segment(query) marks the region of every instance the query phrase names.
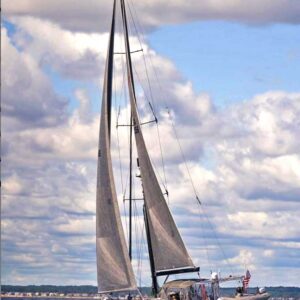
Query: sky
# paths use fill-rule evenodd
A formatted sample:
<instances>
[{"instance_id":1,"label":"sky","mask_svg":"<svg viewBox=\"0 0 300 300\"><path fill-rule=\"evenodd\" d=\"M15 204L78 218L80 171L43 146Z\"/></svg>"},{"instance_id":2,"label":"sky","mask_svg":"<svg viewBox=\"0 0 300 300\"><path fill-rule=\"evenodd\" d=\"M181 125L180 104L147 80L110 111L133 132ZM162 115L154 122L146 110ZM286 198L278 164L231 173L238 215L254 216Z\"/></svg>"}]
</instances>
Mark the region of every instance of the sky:
<instances>
[{"instance_id":1,"label":"sky","mask_svg":"<svg viewBox=\"0 0 300 300\"><path fill-rule=\"evenodd\" d=\"M217 1L176 0L172 1L137 1L127 0L131 46L134 51L143 48L143 52L132 53L141 118L146 121L153 119L147 103L151 99L157 117L169 196L168 202L186 246L195 263L201 267L201 276L208 277L211 271L220 271L222 275L244 273L245 267L250 269L252 286L299 286L300 256L300 88L299 84L300 72L300 2L292 0L255 0L247 3L241 0ZM1 42L2 160L2 241L1 284L91 284L96 285L95 210L97 150L102 84L112 6L111 1L52 0L47 2L39 0L2 0ZM119 204L126 234L128 220L122 197L126 188L128 157L128 137L126 129L121 129L112 133L114 168L119 198ZM138 284L151 285L140 203L135 211L135 243L143 245L134 248L133 264ZM120 122L126 122L128 114L128 103L122 95L123 87L122 55L116 55L114 125L120 108ZM156 125L143 126L150 155L161 183L165 182ZM115 52L122 52L122 37L117 33ZM201 208L197 205L192 182L202 204ZM138 178L135 183L137 197L140 192ZM151 85L149 89L146 69Z\"/></svg>"}]
</instances>

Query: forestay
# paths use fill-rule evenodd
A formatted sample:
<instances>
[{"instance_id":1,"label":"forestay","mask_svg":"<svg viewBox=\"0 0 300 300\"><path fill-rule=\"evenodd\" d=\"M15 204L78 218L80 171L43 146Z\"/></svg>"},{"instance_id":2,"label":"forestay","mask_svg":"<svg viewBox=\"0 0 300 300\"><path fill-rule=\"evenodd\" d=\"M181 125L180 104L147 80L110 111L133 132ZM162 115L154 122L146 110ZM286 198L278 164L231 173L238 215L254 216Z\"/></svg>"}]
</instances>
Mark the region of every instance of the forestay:
<instances>
[{"instance_id":1,"label":"forestay","mask_svg":"<svg viewBox=\"0 0 300 300\"><path fill-rule=\"evenodd\" d=\"M129 92L135 136L136 143L139 160L146 207L148 218L150 235L154 259L155 271L169 270L189 268L194 268L194 265L187 251L173 219L160 187L148 154L141 129L136 103L130 53L130 48L128 38L128 33L126 23L126 15L124 2L121 1L122 8L123 24L125 37L126 55L128 78Z\"/></svg>"},{"instance_id":2,"label":"forestay","mask_svg":"<svg viewBox=\"0 0 300 300\"><path fill-rule=\"evenodd\" d=\"M137 289L133 271L130 261L123 231L116 193L112 167L110 148L110 119L112 86L113 58L114 40L115 18L115 1L113 15L106 65L103 92L100 127L97 182L96 229L97 268L98 286L99 292L107 292Z\"/></svg>"}]
</instances>

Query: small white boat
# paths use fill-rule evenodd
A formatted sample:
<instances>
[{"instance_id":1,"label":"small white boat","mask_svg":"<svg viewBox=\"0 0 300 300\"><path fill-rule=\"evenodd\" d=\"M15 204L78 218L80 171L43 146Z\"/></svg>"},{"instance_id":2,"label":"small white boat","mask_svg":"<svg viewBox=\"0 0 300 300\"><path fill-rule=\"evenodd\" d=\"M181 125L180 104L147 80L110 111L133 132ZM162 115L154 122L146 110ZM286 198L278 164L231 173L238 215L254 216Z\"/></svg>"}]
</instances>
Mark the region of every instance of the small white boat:
<instances>
[{"instance_id":1,"label":"small white boat","mask_svg":"<svg viewBox=\"0 0 300 300\"><path fill-rule=\"evenodd\" d=\"M242 277L232 277L221 279L220 280L215 272L210 279L184 279L171 281L164 284L161 289L159 294L159 298L165 300L234 300L267 300L272 296L263 288L259 289L256 294L250 294L242 292L242 288L237 288L237 292L235 296L230 297L230 296L223 297L220 287L220 283L224 282L240 280Z\"/></svg>"},{"instance_id":2,"label":"small white boat","mask_svg":"<svg viewBox=\"0 0 300 300\"><path fill-rule=\"evenodd\" d=\"M233 300L231 299L240 300L266 300L270 298L272 296L269 293L265 292L261 294L260 293L256 294L251 294L237 295L234 297L221 297L217 299L219 300Z\"/></svg>"}]
</instances>

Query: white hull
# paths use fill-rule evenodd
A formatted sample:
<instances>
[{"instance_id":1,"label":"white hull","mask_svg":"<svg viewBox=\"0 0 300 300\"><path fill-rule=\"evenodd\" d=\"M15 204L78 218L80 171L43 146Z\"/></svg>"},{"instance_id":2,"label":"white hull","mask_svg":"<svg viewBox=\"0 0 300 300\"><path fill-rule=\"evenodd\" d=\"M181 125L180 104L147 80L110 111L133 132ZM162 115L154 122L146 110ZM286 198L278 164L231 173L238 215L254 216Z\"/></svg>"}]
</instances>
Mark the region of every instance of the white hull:
<instances>
[{"instance_id":1,"label":"white hull","mask_svg":"<svg viewBox=\"0 0 300 300\"><path fill-rule=\"evenodd\" d=\"M264 294L247 295L231 297L221 297L218 299L223 300L233 300L231 299L240 300L266 300L270 298L271 296L271 295L267 293L262 293Z\"/></svg>"}]
</instances>

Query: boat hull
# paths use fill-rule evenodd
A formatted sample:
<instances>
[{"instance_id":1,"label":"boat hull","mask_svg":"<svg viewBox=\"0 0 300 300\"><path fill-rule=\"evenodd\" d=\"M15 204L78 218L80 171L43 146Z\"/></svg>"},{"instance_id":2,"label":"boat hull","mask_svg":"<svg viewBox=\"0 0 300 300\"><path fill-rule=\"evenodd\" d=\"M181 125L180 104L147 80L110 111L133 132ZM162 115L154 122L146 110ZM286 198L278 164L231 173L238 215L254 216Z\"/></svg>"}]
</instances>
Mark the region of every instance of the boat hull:
<instances>
[{"instance_id":1,"label":"boat hull","mask_svg":"<svg viewBox=\"0 0 300 300\"><path fill-rule=\"evenodd\" d=\"M220 297L219 300L233 300L231 299L239 300L237 299L244 300L267 300L272 296L268 293L262 293L264 294L247 295L231 297Z\"/></svg>"}]
</instances>

